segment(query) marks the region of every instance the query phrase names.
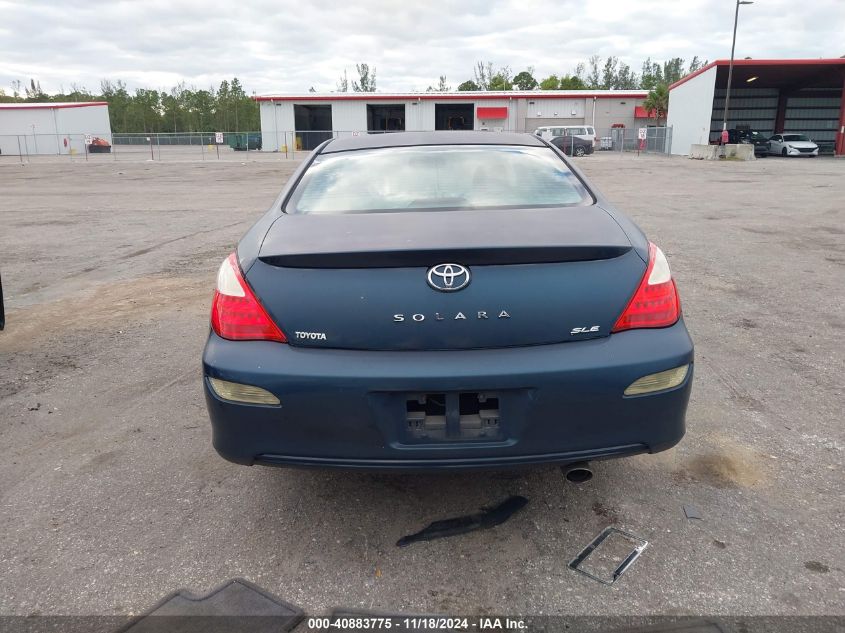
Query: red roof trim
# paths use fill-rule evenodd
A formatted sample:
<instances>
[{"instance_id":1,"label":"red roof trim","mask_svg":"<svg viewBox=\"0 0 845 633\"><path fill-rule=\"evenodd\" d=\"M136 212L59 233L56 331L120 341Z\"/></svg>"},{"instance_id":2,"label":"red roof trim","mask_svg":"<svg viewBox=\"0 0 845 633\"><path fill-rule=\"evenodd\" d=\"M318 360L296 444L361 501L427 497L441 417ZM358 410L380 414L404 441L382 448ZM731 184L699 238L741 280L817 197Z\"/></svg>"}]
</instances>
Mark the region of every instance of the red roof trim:
<instances>
[{"instance_id":1,"label":"red roof trim","mask_svg":"<svg viewBox=\"0 0 845 633\"><path fill-rule=\"evenodd\" d=\"M834 65L841 65L845 66L845 58L830 58L826 59L788 59L784 60L770 59L735 59L733 63L736 66L791 66ZM718 66L722 67L730 65L730 60L717 60L712 62L692 73L671 84L668 89L671 90L681 85L712 68Z\"/></svg>"},{"instance_id":2,"label":"red roof trim","mask_svg":"<svg viewBox=\"0 0 845 633\"><path fill-rule=\"evenodd\" d=\"M699 75L704 73L712 68L717 66L719 62L711 62L694 72L687 75L676 82L675 82L668 87L669 91L683 84Z\"/></svg>"},{"instance_id":3,"label":"red roof trim","mask_svg":"<svg viewBox=\"0 0 845 633\"><path fill-rule=\"evenodd\" d=\"M45 110L54 109L75 108L93 106L109 106L108 102L90 102L68 103L59 103L55 104L47 103L0 103L0 110L35 109L41 109Z\"/></svg>"},{"instance_id":4,"label":"red roof trim","mask_svg":"<svg viewBox=\"0 0 845 633\"><path fill-rule=\"evenodd\" d=\"M310 101L321 101L325 102L346 100L355 101L390 101L397 102L421 100L429 100L440 101L455 100L469 103L484 100L526 99L530 100L553 99L579 99L586 98L609 99L644 99L647 95L647 91L639 91L613 94L601 94L586 92L579 94L568 93L562 94L542 94L532 95L524 93L518 93L511 95L492 94L488 95L473 93L466 96L455 94L432 93L424 94L399 94L359 93L354 94L340 93L333 95L324 95L318 96L310 95L296 96L289 95L267 96L255 96L251 98L257 101L301 102Z\"/></svg>"}]
</instances>

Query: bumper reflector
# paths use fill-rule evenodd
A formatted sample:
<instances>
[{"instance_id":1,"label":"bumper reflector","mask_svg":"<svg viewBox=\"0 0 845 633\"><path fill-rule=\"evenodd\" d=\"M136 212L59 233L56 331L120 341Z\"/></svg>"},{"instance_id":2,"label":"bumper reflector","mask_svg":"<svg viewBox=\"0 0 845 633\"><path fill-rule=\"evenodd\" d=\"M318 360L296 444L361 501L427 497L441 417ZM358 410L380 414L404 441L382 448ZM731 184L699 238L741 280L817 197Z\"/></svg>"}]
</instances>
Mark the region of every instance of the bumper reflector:
<instances>
[{"instance_id":1,"label":"bumper reflector","mask_svg":"<svg viewBox=\"0 0 845 633\"><path fill-rule=\"evenodd\" d=\"M640 378L627 387L623 393L627 396L638 395L672 388L681 384L685 379L688 372L689 364L657 373L644 376Z\"/></svg>"},{"instance_id":2,"label":"bumper reflector","mask_svg":"<svg viewBox=\"0 0 845 633\"><path fill-rule=\"evenodd\" d=\"M274 405L279 405L280 401L277 397L268 391L259 387L226 381L211 377L209 377L209 383L217 395L223 399L233 401L253 404Z\"/></svg>"}]
</instances>

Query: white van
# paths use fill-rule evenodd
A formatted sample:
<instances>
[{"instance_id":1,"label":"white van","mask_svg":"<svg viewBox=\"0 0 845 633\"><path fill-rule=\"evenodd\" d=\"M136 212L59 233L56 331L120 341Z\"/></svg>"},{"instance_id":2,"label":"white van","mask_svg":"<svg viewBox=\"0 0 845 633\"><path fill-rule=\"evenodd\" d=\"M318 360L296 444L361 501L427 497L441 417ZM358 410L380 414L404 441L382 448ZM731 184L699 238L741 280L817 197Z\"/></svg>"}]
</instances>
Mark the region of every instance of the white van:
<instances>
[{"instance_id":1,"label":"white van","mask_svg":"<svg viewBox=\"0 0 845 633\"><path fill-rule=\"evenodd\" d=\"M576 126L545 126L537 128L534 132L534 134L548 140L561 136L574 136L592 142L595 148L598 141L596 136L594 127L586 125L580 125Z\"/></svg>"}]
</instances>

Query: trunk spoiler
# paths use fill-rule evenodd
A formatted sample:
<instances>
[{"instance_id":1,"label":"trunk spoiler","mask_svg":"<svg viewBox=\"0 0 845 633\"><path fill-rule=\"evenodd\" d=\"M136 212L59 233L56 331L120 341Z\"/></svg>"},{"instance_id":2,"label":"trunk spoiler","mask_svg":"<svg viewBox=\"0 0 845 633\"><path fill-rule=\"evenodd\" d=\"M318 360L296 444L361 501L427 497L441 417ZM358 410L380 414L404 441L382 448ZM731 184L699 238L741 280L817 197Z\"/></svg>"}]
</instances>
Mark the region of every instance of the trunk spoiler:
<instances>
[{"instance_id":1,"label":"trunk spoiler","mask_svg":"<svg viewBox=\"0 0 845 633\"><path fill-rule=\"evenodd\" d=\"M431 265L441 261L454 261L467 265L544 263L608 259L621 256L633 248L626 234L609 214L598 206L511 210L381 213L341 215L281 215L266 233L258 259L273 266L301 268L376 268Z\"/></svg>"}]
</instances>

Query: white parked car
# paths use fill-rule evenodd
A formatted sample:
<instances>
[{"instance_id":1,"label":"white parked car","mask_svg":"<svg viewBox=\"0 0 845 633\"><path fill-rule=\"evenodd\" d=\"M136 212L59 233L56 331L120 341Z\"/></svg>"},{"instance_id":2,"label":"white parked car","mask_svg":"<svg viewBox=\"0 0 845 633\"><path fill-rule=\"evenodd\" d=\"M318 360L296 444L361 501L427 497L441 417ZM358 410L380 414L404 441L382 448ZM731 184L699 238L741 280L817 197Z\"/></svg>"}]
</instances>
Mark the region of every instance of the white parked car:
<instances>
[{"instance_id":1,"label":"white parked car","mask_svg":"<svg viewBox=\"0 0 845 633\"><path fill-rule=\"evenodd\" d=\"M811 140L804 134L790 133L772 135L768 141L768 148L769 154L788 156L796 156L805 155L813 157L818 156L819 150L818 145Z\"/></svg>"},{"instance_id":2,"label":"white parked car","mask_svg":"<svg viewBox=\"0 0 845 633\"><path fill-rule=\"evenodd\" d=\"M566 136L573 136L591 142L595 148L598 142L593 126L579 125L581 126L545 126L535 129L534 134L548 140L559 137Z\"/></svg>"}]
</instances>

